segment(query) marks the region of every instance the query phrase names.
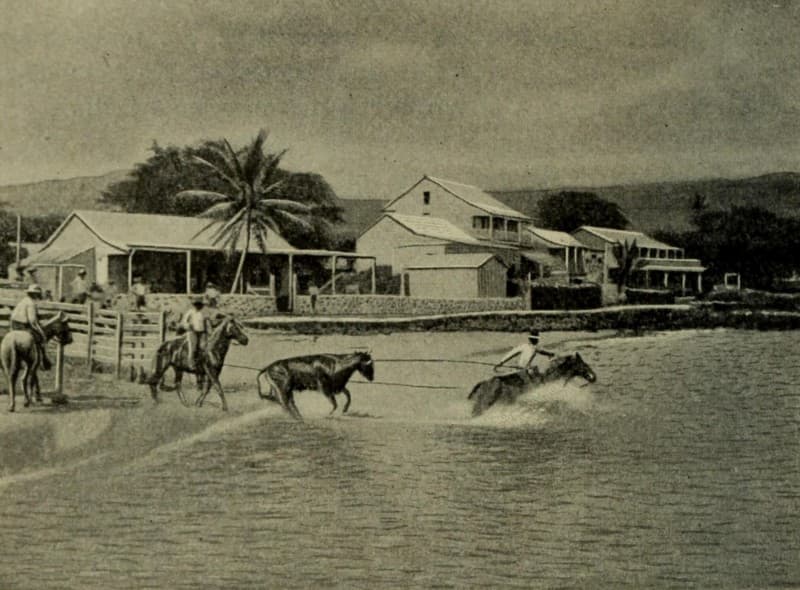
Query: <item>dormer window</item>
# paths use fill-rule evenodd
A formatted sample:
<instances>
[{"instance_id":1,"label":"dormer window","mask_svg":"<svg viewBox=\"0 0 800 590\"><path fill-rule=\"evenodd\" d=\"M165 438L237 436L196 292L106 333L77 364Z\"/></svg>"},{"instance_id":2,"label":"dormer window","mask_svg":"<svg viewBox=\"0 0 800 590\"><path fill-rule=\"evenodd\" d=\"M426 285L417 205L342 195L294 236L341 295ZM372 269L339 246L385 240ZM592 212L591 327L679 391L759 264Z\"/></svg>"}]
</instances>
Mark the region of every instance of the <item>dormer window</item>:
<instances>
[{"instance_id":1,"label":"dormer window","mask_svg":"<svg viewBox=\"0 0 800 590\"><path fill-rule=\"evenodd\" d=\"M423 194L423 204L425 205L429 205L430 203L430 198L431 196L430 191L424 191Z\"/></svg>"}]
</instances>

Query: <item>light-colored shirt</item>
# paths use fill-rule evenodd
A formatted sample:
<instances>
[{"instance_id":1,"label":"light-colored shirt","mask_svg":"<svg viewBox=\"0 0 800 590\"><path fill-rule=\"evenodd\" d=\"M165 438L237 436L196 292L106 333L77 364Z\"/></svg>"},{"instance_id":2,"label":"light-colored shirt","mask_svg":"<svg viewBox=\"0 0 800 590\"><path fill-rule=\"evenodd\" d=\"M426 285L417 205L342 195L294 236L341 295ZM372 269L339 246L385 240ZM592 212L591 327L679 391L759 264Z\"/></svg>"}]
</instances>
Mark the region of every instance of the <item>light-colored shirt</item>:
<instances>
[{"instance_id":1,"label":"light-colored shirt","mask_svg":"<svg viewBox=\"0 0 800 590\"><path fill-rule=\"evenodd\" d=\"M213 287L208 287L205 292L205 296L208 301L216 303L220 297L220 291Z\"/></svg>"},{"instance_id":2,"label":"light-colored shirt","mask_svg":"<svg viewBox=\"0 0 800 590\"><path fill-rule=\"evenodd\" d=\"M17 304L12 312L10 319L15 322L32 325L38 322L38 312L36 303L30 296L26 296Z\"/></svg>"},{"instance_id":3,"label":"light-colored shirt","mask_svg":"<svg viewBox=\"0 0 800 590\"><path fill-rule=\"evenodd\" d=\"M132 292L136 295L142 295L142 296L147 294L147 286L143 283L139 282L132 285Z\"/></svg>"},{"instance_id":4,"label":"light-colored shirt","mask_svg":"<svg viewBox=\"0 0 800 590\"><path fill-rule=\"evenodd\" d=\"M528 367L534 359L537 353L537 346L529 342L525 342L511 350L502 360L499 364L503 364L516 356L515 361L516 366L521 369L524 369Z\"/></svg>"},{"instance_id":5,"label":"light-colored shirt","mask_svg":"<svg viewBox=\"0 0 800 590\"><path fill-rule=\"evenodd\" d=\"M206 320L203 311L193 308L186 312L183 318L183 324L185 328L194 332L201 333L206 331Z\"/></svg>"},{"instance_id":6,"label":"light-colored shirt","mask_svg":"<svg viewBox=\"0 0 800 590\"><path fill-rule=\"evenodd\" d=\"M88 289L87 283L84 279L79 276L74 279L71 283L71 286L73 295L80 295L86 293Z\"/></svg>"}]
</instances>

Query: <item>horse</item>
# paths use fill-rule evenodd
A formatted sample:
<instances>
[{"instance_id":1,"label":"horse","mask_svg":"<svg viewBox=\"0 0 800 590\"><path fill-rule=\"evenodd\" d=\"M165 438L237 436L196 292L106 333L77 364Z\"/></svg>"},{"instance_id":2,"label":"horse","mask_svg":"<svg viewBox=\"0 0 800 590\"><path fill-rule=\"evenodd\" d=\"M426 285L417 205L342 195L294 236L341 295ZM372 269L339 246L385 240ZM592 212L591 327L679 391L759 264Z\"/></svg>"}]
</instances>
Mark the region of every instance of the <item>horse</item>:
<instances>
[{"instance_id":1,"label":"horse","mask_svg":"<svg viewBox=\"0 0 800 590\"><path fill-rule=\"evenodd\" d=\"M175 374L175 386L179 399L184 406L189 405L183 395L181 383L183 372L196 374L201 385L201 392L194 405L201 407L213 384L220 398L223 412L228 409L219 378L231 341L244 345L248 344L249 339L242 326L235 318L229 316L221 319L217 325L213 327L208 337L205 350L199 352L197 367L194 366L189 357L189 349L188 334L167 340L158 347L152 362L150 375L145 382L150 386L152 400L158 403L158 387L166 370L172 366Z\"/></svg>"},{"instance_id":2,"label":"horse","mask_svg":"<svg viewBox=\"0 0 800 590\"><path fill-rule=\"evenodd\" d=\"M537 386L564 378L564 386L574 377L580 377L591 383L596 382L596 375L578 352L573 354L558 356L552 359L543 374L537 374L526 369L503 375L497 375L487 380L482 381L475 385L469 394L468 399L474 400L472 412L473 417L478 416L497 402L512 404L530 386Z\"/></svg>"},{"instance_id":3,"label":"horse","mask_svg":"<svg viewBox=\"0 0 800 590\"><path fill-rule=\"evenodd\" d=\"M15 412L16 382L23 364L24 370L22 382L25 399L24 406L28 407L31 403L31 393L35 391L35 398L38 403L42 401L37 372L42 360L40 352L32 333L26 330L12 330L5 334L0 344L0 359L7 377L10 397L9 412ZM61 344L66 345L72 343L72 335L66 316L62 311L40 324L47 340L54 339Z\"/></svg>"},{"instance_id":4,"label":"horse","mask_svg":"<svg viewBox=\"0 0 800 590\"><path fill-rule=\"evenodd\" d=\"M333 406L330 415L337 409L335 395L342 392L346 398L343 414L347 412L351 401L351 396L346 386L353 373L357 371L369 381L374 380L374 362L369 352L358 352L350 354L320 354L289 358L276 361L261 370L257 376L258 394L260 398L277 402L295 419L303 421L294 401L294 391L317 390L326 396ZM268 386L269 390L265 395L261 384Z\"/></svg>"}]
</instances>

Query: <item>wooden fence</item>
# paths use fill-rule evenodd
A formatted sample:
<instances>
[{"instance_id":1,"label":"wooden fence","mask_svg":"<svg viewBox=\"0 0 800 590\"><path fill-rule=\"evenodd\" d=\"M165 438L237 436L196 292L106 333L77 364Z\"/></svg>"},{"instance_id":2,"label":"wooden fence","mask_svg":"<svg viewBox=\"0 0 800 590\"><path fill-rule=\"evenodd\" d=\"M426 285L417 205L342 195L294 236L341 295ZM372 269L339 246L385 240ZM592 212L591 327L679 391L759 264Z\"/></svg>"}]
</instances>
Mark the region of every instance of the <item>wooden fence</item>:
<instances>
[{"instance_id":1,"label":"wooden fence","mask_svg":"<svg viewBox=\"0 0 800 590\"><path fill-rule=\"evenodd\" d=\"M47 302L41 302L38 306L43 320L59 312L63 312L67 317L73 336L73 343L65 348L65 355L85 359L89 370L93 370L102 365L113 367L118 377L132 369L138 372L140 367L148 367L157 348L166 338L166 312L121 312L99 308L92 302L82 305ZM0 298L0 326L4 332L9 328L11 311L18 301Z\"/></svg>"}]
</instances>

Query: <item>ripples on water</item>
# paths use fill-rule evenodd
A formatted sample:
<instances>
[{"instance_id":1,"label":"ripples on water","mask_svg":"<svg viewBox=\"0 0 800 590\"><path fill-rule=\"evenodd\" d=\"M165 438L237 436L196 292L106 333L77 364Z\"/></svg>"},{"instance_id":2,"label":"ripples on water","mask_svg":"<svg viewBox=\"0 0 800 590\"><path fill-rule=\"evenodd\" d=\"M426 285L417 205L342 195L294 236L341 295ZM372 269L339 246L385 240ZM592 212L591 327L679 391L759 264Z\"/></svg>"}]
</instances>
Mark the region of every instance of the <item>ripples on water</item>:
<instances>
[{"instance_id":1,"label":"ripples on water","mask_svg":"<svg viewBox=\"0 0 800 590\"><path fill-rule=\"evenodd\" d=\"M465 392L381 392L354 385L354 409L374 417L319 419L296 425L270 407L245 415L148 454L8 487L0 510L3 587L56 588L341 587L345 588L452 587L761 587L800 584L800 436L800 372L796 363L796 334L716 331L597 341L584 354L601 379L590 388L567 387L524 396L516 406L494 409L476 421L469 420ZM404 403L426 408L417 420L394 408L394 395L403 395Z\"/></svg>"}]
</instances>

